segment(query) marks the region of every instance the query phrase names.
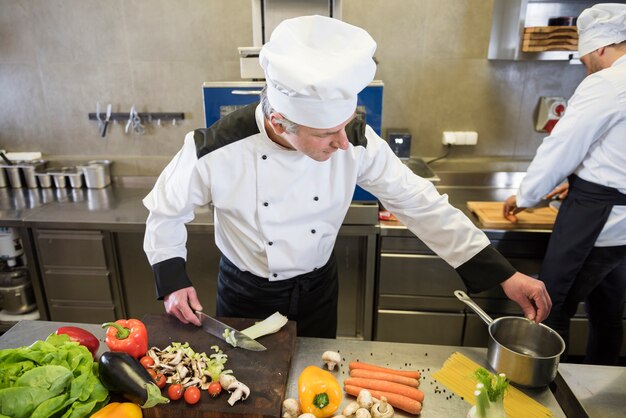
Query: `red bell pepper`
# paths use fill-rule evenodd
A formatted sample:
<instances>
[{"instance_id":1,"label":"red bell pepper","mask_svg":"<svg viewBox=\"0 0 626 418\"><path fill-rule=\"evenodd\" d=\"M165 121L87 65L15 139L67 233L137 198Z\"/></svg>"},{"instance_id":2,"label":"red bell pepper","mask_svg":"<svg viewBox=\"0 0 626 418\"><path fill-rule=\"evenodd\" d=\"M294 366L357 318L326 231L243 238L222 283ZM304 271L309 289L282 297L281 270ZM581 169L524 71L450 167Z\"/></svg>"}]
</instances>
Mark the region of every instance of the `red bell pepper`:
<instances>
[{"instance_id":1,"label":"red bell pepper","mask_svg":"<svg viewBox=\"0 0 626 418\"><path fill-rule=\"evenodd\" d=\"M148 338L147 331L144 324L140 321L136 319L121 319L116 321L102 324L102 328L107 328L105 341L110 351L125 352L135 358L140 358L146 354L148 347Z\"/></svg>"},{"instance_id":2,"label":"red bell pepper","mask_svg":"<svg viewBox=\"0 0 626 418\"><path fill-rule=\"evenodd\" d=\"M95 358L100 342L93 334L86 330L82 328L70 326L65 326L57 329L55 333L58 335L65 334L69 336L71 341L77 342L81 345L85 346L92 354Z\"/></svg>"}]
</instances>

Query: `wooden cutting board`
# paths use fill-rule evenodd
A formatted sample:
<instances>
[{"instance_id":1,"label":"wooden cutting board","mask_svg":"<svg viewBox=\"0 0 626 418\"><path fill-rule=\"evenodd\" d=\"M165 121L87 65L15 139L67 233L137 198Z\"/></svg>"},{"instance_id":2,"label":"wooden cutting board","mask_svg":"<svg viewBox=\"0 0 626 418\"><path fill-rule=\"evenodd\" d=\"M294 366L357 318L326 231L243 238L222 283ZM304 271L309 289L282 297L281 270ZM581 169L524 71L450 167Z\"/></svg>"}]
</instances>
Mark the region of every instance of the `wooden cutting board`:
<instances>
[{"instance_id":1,"label":"wooden cutting board","mask_svg":"<svg viewBox=\"0 0 626 418\"><path fill-rule=\"evenodd\" d=\"M551 229L558 213L547 207L527 209L517 214L518 221L515 225L505 218L502 213L503 209L503 201L491 202L467 201L467 207L476 215L483 226L502 229L521 228L544 228Z\"/></svg>"},{"instance_id":2,"label":"wooden cutting board","mask_svg":"<svg viewBox=\"0 0 626 418\"><path fill-rule=\"evenodd\" d=\"M202 391L201 400L196 404L191 406L186 404L183 399L143 410L143 417L148 418L169 418L173 417L198 418L243 418L280 417L291 361L295 349L296 333L296 323L290 320L279 332L258 339L268 350L257 352L236 348L192 325L184 325L175 318L165 314L148 314L142 320L147 327L149 338L149 346L164 348L173 342L188 342L195 351L204 352L208 355L214 352L209 348L216 344L229 358L224 368L233 370L233 374L250 388L251 393L248 399L238 402L232 407L227 403L228 393L224 392L216 399L211 398L206 391ZM244 329L254 324L255 320L236 318L217 318L236 329Z\"/></svg>"}]
</instances>

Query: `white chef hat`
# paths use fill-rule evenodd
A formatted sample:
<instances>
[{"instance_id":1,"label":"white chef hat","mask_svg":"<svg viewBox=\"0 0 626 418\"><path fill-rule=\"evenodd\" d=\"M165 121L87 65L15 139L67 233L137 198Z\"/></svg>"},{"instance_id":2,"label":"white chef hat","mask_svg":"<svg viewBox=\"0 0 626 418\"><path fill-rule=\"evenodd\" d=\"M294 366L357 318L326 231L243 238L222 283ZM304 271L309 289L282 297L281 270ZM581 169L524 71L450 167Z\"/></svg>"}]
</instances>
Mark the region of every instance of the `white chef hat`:
<instances>
[{"instance_id":1,"label":"white chef hat","mask_svg":"<svg viewBox=\"0 0 626 418\"><path fill-rule=\"evenodd\" d=\"M376 69L376 65L372 57L377 45L366 31L360 28L335 19L321 16L303 16L282 21L274 30L269 41L262 47L259 58L266 77L267 87L267 97L272 107L290 120L301 125L322 129L334 127L346 121L356 110L357 94L373 80Z\"/></svg>"},{"instance_id":2,"label":"white chef hat","mask_svg":"<svg viewBox=\"0 0 626 418\"><path fill-rule=\"evenodd\" d=\"M601 47L619 43L626 40L626 4L612 3L601 3L584 10L577 19L577 24L579 36L579 41L578 48L580 57L592 52Z\"/></svg>"}]
</instances>

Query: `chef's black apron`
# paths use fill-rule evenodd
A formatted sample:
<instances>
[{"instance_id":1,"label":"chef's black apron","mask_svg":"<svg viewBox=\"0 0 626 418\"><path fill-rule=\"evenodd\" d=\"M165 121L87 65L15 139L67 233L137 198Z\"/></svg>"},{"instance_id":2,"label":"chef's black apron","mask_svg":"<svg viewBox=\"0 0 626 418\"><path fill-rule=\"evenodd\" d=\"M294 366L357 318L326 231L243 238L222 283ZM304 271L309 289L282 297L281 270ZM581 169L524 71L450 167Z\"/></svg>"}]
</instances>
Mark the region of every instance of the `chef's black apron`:
<instances>
[{"instance_id":1,"label":"chef's black apron","mask_svg":"<svg viewBox=\"0 0 626 418\"><path fill-rule=\"evenodd\" d=\"M586 181L572 174L569 178L569 196L562 202L550 239L539 277L544 282L553 303L551 312L545 323L557 331L568 343L569 333L569 320L576 312L578 306L610 272L624 262L626 255L626 246L612 247L593 247L607 220L614 205L626 205L626 196L615 189ZM594 262L603 259L605 272L597 269L595 276L587 267L583 274L579 274L585 263ZM623 310L624 293L623 288L621 294L611 295L616 299L607 303L621 301ZM619 279L620 284L618 288L623 285L623 279Z\"/></svg>"},{"instance_id":2,"label":"chef's black apron","mask_svg":"<svg viewBox=\"0 0 626 418\"><path fill-rule=\"evenodd\" d=\"M222 254L218 276L216 316L254 318L263 319L278 311L297 323L297 336L328 338L336 338L337 322L338 278L336 258L333 253L326 265L311 272L287 280L273 281L240 270Z\"/></svg>"}]
</instances>

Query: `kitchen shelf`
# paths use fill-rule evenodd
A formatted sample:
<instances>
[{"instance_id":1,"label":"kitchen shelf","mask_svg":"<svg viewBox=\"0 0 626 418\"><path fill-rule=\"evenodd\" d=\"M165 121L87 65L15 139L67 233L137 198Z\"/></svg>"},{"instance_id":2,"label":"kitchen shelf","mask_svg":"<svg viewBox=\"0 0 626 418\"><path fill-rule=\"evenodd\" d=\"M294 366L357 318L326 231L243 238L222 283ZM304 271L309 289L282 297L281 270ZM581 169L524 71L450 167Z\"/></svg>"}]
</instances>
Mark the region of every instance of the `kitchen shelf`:
<instances>
[{"instance_id":1,"label":"kitchen shelf","mask_svg":"<svg viewBox=\"0 0 626 418\"><path fill-rule=\"evenodd\" d=\"M571 16L576 17L585 9L596 3L595 1L585 0L494 0L491 33L488 54L488 60L538 60L568 61L572 63L580 63L577 50L552 50L532 52L525 52L523 48L524 30L530 27L546 27L550 18L562 16Z\"/></svg>"}]
</instances>

